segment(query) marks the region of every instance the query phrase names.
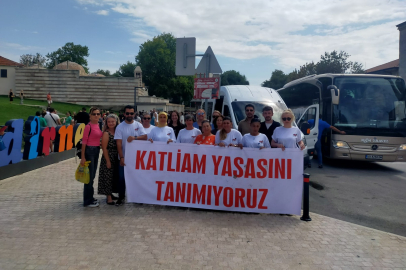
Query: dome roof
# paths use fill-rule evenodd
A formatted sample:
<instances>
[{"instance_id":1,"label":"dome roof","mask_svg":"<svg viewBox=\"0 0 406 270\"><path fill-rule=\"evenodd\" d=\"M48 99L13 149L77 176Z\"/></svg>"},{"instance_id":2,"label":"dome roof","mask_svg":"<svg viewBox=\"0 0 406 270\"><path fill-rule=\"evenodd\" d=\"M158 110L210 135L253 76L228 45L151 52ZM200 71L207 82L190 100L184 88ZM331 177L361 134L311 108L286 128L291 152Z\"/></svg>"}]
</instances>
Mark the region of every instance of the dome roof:
<instances>
[{"instance_id":1,"label":"dome roof","mask_svg":"<svg viewBox=\"0 0 406 270\"><path fill-rule=\"evenodd\" d=\"M136 72L134 71L141 72L143 71L141 69L140 66L136 66L135 70L133 71Z\"/></svg>"},{"instance_id":2,"label":"dome roof","mask_svg":"<svg viewBox=\"0 0 406 270\"><path fill-rule=\"evenodd\" d=\"M87 74L84 68L80 65L74 62L69 61L65 61L57 65L52 69L57 70L79 70L79 75L82 76L87 76Z\"/></svg>"}]
</instances>

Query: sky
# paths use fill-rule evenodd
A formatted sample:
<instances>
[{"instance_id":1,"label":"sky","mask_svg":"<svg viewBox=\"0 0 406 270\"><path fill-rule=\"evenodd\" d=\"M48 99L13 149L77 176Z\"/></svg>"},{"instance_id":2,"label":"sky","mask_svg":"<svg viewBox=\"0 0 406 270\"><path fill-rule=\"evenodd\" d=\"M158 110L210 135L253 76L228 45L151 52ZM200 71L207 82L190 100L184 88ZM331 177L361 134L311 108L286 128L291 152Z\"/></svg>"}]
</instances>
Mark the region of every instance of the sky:
<instances>
[{"instance_id":1,"label":"sky","mask_svg":"<svg viewBox=\"0 0 406 270\"><path fill-rule=\"evenodd\" d=\"M88 66L91 73L99 69L107 69L114 73L120 66L128 61L134 62L141 44L164 32L171 33L176 37L196 37L197 53L203 53L210 45L223 71L235 70L246 76L251 85L259 85L270 77L275 68L288 73L309 61L317 62L324 52L339 51L343 50L351 55L349 60L361 62L367 69L399 58L399 34L396 25L406 21L406 0L275 0L225 0L219 1L141 0L67 0L63 1L47 0L1 0L0 17L0 55L18 62L22 54L34 54L38 52L45 55L56 50L69 42L89 46Z\"/></svg>"}]
</instances>

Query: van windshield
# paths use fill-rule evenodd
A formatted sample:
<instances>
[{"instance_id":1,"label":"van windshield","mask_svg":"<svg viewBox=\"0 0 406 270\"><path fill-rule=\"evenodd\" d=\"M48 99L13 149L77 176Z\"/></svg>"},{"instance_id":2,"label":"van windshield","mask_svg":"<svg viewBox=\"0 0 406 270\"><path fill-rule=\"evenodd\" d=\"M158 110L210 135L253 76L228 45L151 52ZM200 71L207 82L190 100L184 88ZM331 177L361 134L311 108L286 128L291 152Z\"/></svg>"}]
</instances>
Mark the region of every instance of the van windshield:
<instances>
[{"instance_id":1,"label":"van windshield","mask_svg":"<svg viewBox=\"0 0 406 270\"><path fill-rule=\"evenodd\" d=\"M262 114L262 111L265 106L269 106L273 108L273 112L274 114L272 118L274 120L278 122L281 122L281 117L283 110L287 108L285 104L269 102L263 101L265 102L252 102L240 101L236 101L231 103L234 114L237 124L246 118L245 111L245 107L247 104L251 104L254 106L255 110L255 117L260 119L261 122L265 121L265 120Z\"/></svg>"}]
</instances>

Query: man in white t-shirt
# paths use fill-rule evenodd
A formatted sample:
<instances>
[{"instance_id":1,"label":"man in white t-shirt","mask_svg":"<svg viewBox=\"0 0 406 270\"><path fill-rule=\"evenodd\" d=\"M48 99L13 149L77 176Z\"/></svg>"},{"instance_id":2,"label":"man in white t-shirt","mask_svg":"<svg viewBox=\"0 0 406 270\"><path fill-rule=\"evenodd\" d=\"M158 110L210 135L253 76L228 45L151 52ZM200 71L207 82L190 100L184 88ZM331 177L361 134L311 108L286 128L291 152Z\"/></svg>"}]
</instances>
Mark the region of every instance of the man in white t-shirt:
<instances>
[{"instance_id":1,"label":"man in white t-shirt","mask_svg":"<svg viewBox=\"0 0 406 270\"><path fill-rule=\"evenodd\" d=\"M134 106L127 105L124 110L125 121L119 124L116 129L114 138L117 144L117 149L119 156L120 161L119 172L119 198L115 205L119 206L124 203L125 195L125 179L124 175L125 157L125 148L127 141L131 142L133 140L146 140L147 136L145 131L141 123L135 121L134 118L135 111Z\"/></svg>"},{"instance_id":2,"label":"man in white t-shirt","mask_svg":"<svg viewBox=\"0 0 406 270\"><path fill-rule=\"evenodd\" d=\"M58 127L56 126L61 125L60 118L55 112L55 109L53 108L49 108L49 113L45 115L44 119L48 122L47 123L48 127Z\"/></svg>"}]
</instances>

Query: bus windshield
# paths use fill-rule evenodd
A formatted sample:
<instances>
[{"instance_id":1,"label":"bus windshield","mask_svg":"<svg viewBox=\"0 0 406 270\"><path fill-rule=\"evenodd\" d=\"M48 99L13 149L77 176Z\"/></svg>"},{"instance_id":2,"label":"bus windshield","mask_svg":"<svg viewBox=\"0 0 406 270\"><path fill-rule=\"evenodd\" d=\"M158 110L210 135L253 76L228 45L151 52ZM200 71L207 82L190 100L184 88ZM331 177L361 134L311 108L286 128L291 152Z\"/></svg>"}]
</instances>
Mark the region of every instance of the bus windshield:
<instances>
[{"instance_id":1,"label":"bus windshield","mask_svg":"<svg viewBox=\"0 0 406 270\"><path fill-rule=\"evenodd\" d=\"M272 118L274 121L281 122L281 117L283 110L287 108L286 105L282 104L278 104L271 102L254 102L238 101L234 101L236 102L232 102L232 106L234 114L237 124L246 118L245 111L245 105L250 104L254 105L255 109L255 117L259 118L261 122L265 121L265 120L262 114L262 111L265 106L271 106L273 109L273 116Z\"/></svg>"},{"instance_id":2,"label":"bus windshield","mask_svg":"<svg viewBox=\"0 0 406 270\"><path fill-rule=\"evenodd\" d=\"M405 97L405 84L403 80L399 78L369 77L356 77L344 76L335 78L333 83L340 91L339 105L334 105L333 114L333 125L351 135L387 136L402 137L406 136Z\"/></svg>"}]
</instances>

